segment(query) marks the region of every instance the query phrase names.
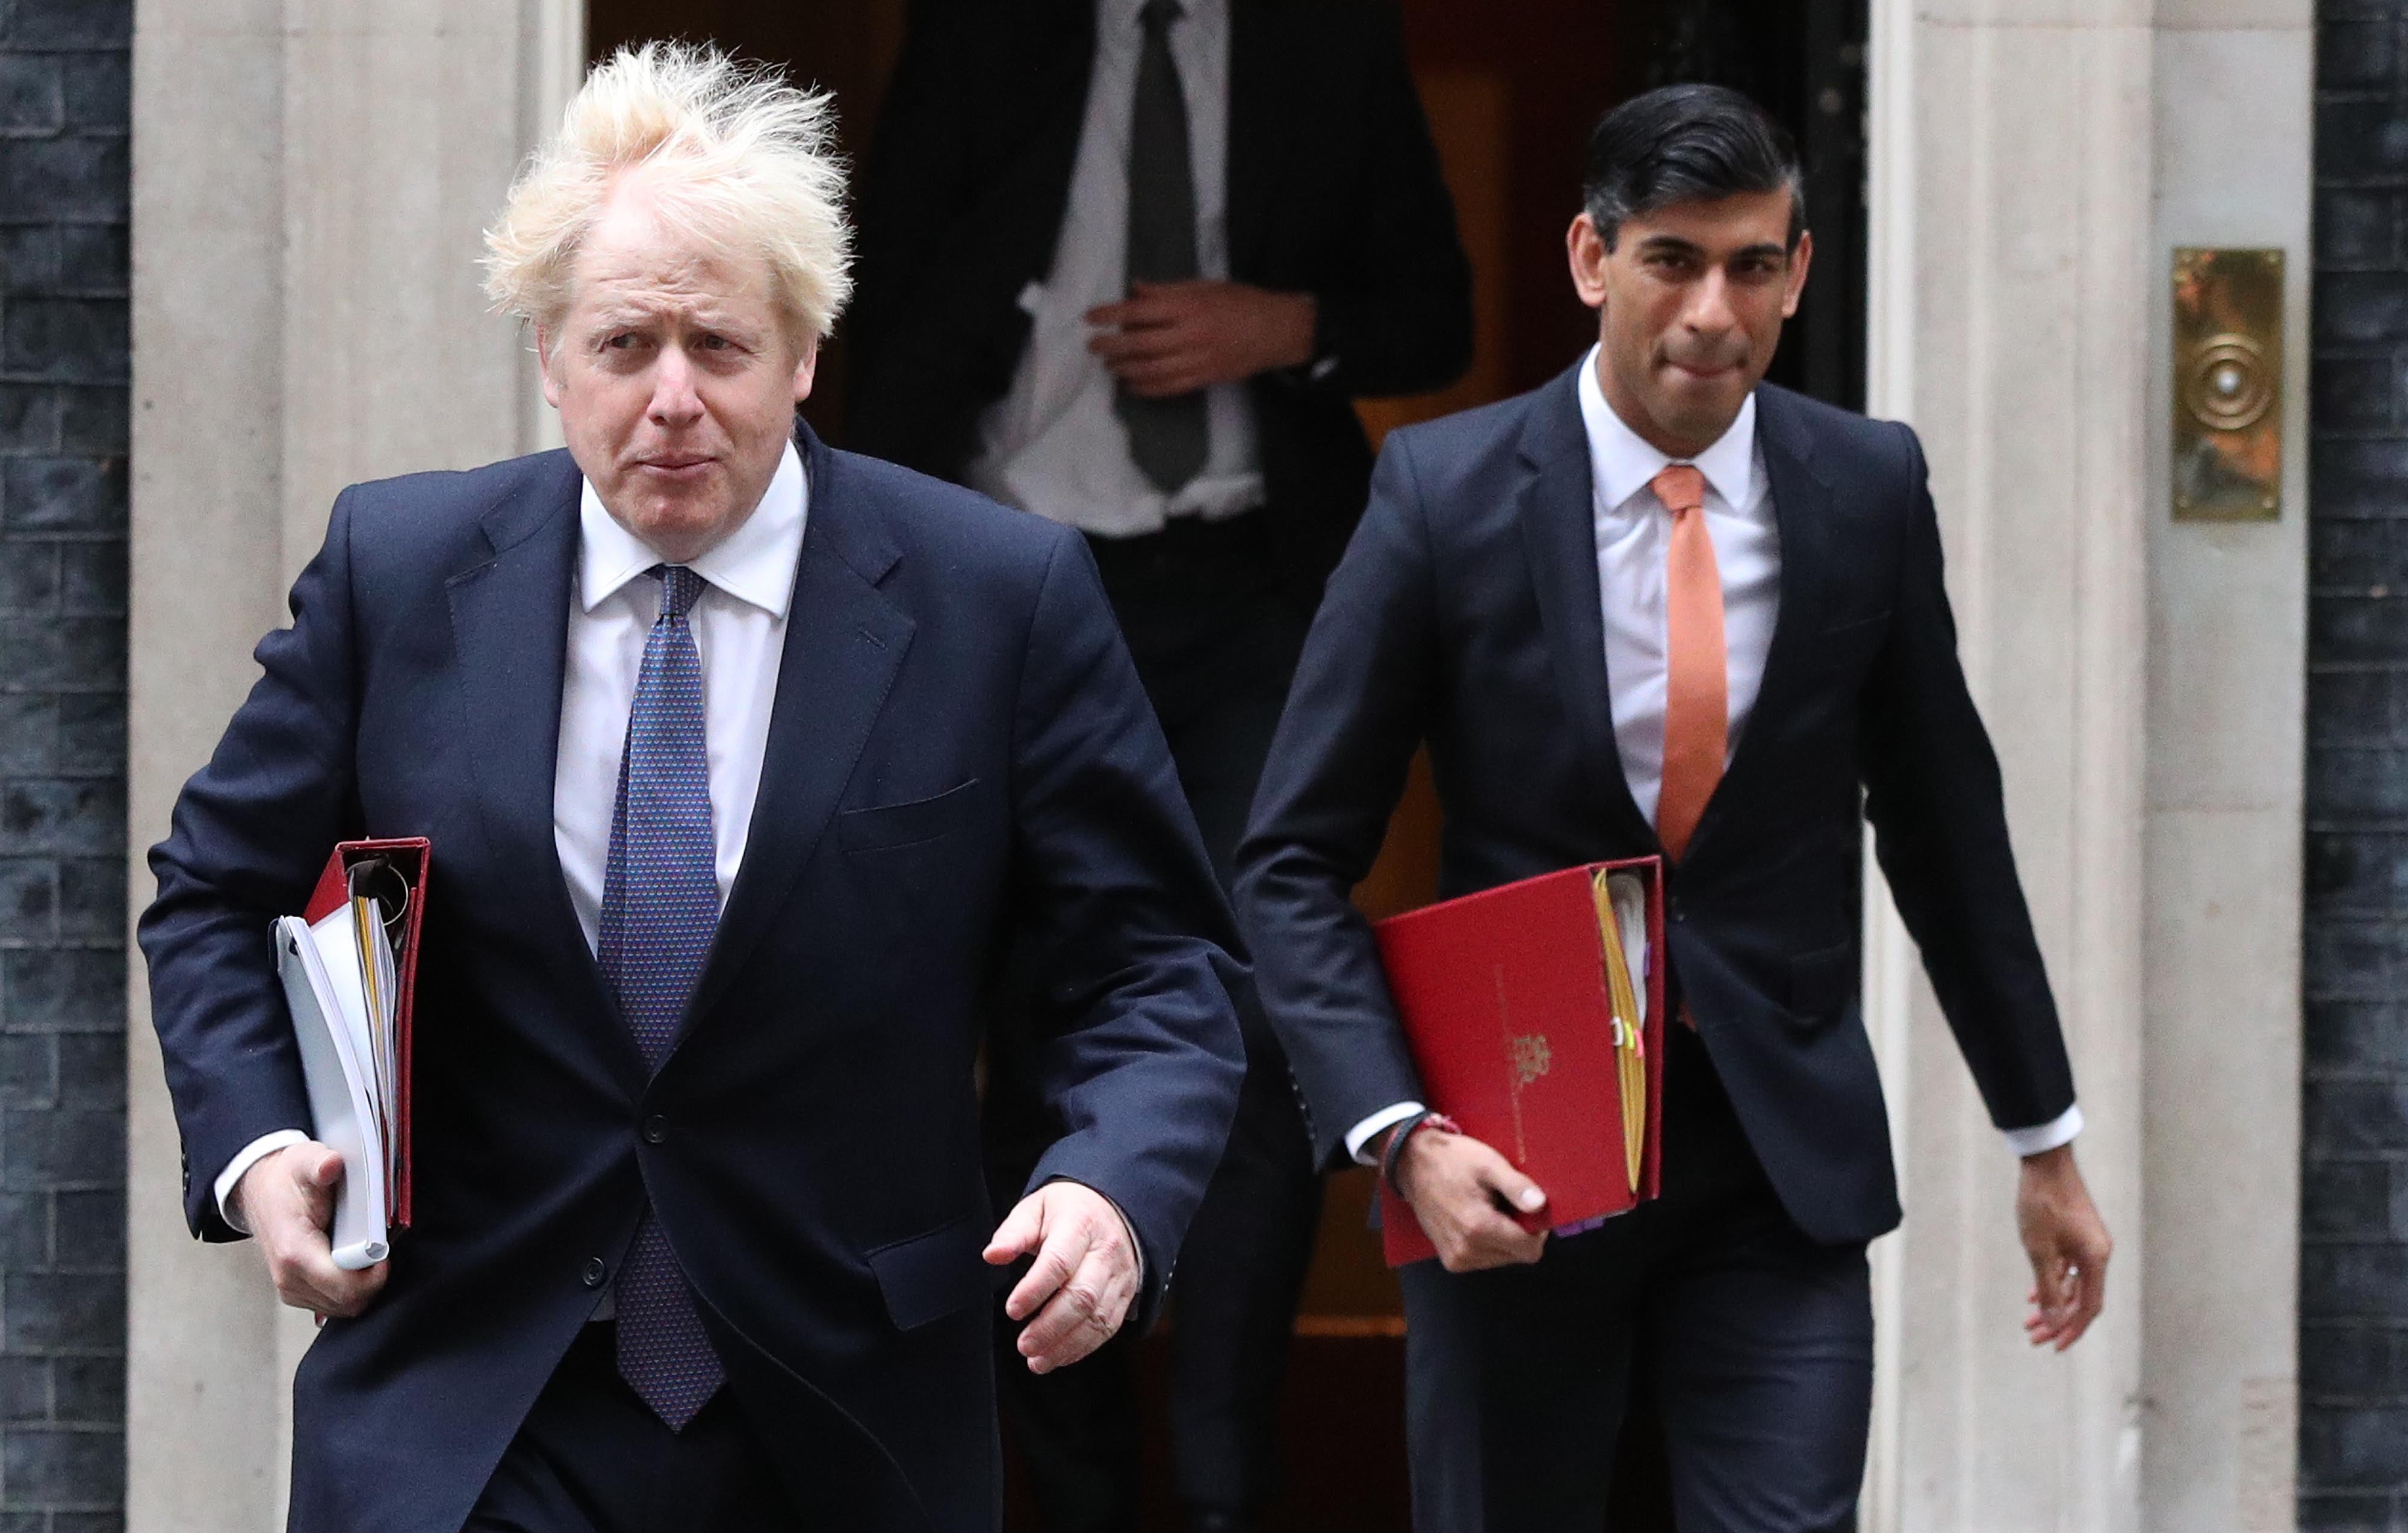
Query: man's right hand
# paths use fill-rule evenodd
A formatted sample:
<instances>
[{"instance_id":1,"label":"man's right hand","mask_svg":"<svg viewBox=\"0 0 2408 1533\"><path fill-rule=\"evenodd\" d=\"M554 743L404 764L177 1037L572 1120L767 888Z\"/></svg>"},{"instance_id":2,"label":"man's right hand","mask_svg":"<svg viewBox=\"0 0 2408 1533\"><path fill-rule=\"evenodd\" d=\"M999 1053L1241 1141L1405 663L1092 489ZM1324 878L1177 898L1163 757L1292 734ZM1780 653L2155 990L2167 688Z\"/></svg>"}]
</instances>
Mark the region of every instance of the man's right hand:
<instances>
[{"instance_id":1,"label":"man's right hand","mask_svg":"<svg viewBox=\"0 0 2408 1533\"><path fill-rule=\"evenodd\" d=\"M1408 1139L1397 1160L1396 1182L1437 1250L1443 1268L1453 1273L1537 1262L1544 1251L1546 1231L1527 1232L1499 1203L1499 1199L1525 1212L1536 1212L1546 1205L1545 1194L1493 1148L1470 1137L1426 1126Z\"/></svg>"},{"instance_id":2,"label":"man's right hand","mask_svg":"<svg viewBox=\"0 0 2408 1533\"><path fill-rule=\"evenodd\" d=\"M244 1172L228 1199L257 1242L279 1297L285 1304L326 1317L352 1317L362 1312L387 1282L388 1265L383 1263L354 1272L335 1266L329 1238L337 1188L343 1175L340 1153L323 1144L308 1142L286 1146L264 1156Z\"/></svg>"}]
</instances>

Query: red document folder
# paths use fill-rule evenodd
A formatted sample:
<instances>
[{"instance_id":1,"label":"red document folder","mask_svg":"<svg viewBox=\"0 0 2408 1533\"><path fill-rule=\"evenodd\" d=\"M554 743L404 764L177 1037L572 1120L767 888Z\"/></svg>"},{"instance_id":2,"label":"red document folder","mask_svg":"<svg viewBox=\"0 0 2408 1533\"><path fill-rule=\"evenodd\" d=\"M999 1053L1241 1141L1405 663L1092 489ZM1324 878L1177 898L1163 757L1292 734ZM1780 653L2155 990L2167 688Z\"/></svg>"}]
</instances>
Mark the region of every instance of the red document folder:
<instances>
[{"instance_id":1,"label":"red document folder","mask_svg":"<svg viewBox=\"0 0 2408 1533\"><path fill-rule=\"evenodd\" d=\"M1656 1196L1659 1187L1665 1013L1661 863L1653 857L1577 867L1474 894L1380 922L1373 927L1397 1008L1430 1107L1505 1155L1549 1195L1548 1207L1522 1219L1526 1227L1573 1232ZM1643 884L1644 957L1629 981L1644 997L1644 1025L1618 1032L1596 881L1600 873L1633 875ZM1398 1267L1438 1254L1406 1201L1384 1184L1381 1191L1385 1259ZM1626 1098L1645 1116L1626 1120Z\"/></svg>"},{"instance_id":2,"label":"red document folder","mask_svg":"<svg viewBox=\"0 0 2408 1533\"><path fill-rule=\"evenodd\" d=\"M412 1065L415 980L431 846L428 838L409 838L349 840L337 845L302 915L313 924L343 906L349 891L350 870L354 865L377 858L384 858L407 886L408 900L400 935L394 944L396 1065L394 1097L394 1170L387 1223L393 1228L408 1228L412 1215Z\"/></svg>"}]
</instances>

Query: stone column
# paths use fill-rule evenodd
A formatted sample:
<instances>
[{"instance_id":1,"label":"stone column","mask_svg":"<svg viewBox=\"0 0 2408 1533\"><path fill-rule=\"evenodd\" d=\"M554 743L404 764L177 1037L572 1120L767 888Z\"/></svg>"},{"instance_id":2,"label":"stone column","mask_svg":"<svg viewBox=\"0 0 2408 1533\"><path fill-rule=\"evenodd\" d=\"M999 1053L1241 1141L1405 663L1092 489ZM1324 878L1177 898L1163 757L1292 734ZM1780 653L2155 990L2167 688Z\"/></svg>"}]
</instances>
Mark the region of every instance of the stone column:
<instances>
[{"instance_id":1,"label":"stone column","mask_svg":"<svg viewBox=\"0 0 2408 1533\"><path fill-rule=\"evenodd\" d=\"M2152 92L2156 171L2148 293L2149 621L2145 863L2143 1170L2149 1220L2142 1241L2142 1418L2144 1526L2154 1533L2269 1533L2296 1526L2297 1326L2300 1153L2300 953L2307 568L2307 446L2314 20L2311 0L2158 0ZM2285 454L2281 521L2268 524L2175 523L2170 516L2171 251L2182 246L2277 247L2286 251Z\"/></svg>"},{"instance_id":2,"label":"stone column","mask_svg":"<svg viewBox=\"0 0 2408 1533\"><path fill-rule=\"evenodd\" d=\"M284 587L318 546L333 494L347 481L420 468L472 466L544 445L531 367L510 324L484 313L475 265L480 227L497 208L520 156L559 109L581 67L583 6L568 0L139 0L135 35L134 348L130 704L131 903L137 911L152 887L140 851L165 835L170 804L256 676L250 646L281 621ZM134 1533L258 1533L282 1525L291 1368L311 1334L307 1318L278 1308L248 1247L202 1248L185 1237L178 1197L178 1146L137 963L130 984L128 1513Z\"/></svg>"},{"instance_id":3,"label":"stone column","mask_svg":"<svg viewBox=\"0 0 2408 1533\"><path fill-rule=\"evenodd\" d=\"M2302 681L2304 285L2293 283L2290 467L2284 522L2269 527L2177 527L2169 523L2168 252L2173 244L2285 244L2303 277L2309 147L2308 5L2295 0L1880 0L1874 5L1872 406L1917 425L1932 462L1967 667L2000 752L2018 856L2065 1020L2088 1126L2078 1155L2118 1242L2105 1319L2071 1354L2030 1354L2017 1325L2029 1279L2012 1222L2014 1168L1987 1125L1901 929L1877 897L1867 940L1867 1012L1885 1057L1908 1219L1876 1252L1881 1352L1868 1526L1910 1530L2258 1529L2290 1526L2292 1323L2296 1247L2300 718Z\"/></svg>"},{"instance_id":4,"label":"stone column","mask_svg":"<svg viewBox=\"0 0 2408 1533\"><path fill-rule=\"evenodd\" d=\"M2071 1355L2034 1356L2019 1329L2029 1276L2012 1217L2015 1166L1990 1126L1894 915L1871 924L1867 1002L1885 1049L1908 1224L1883 1250L1881 1438L1870 1486L1876 1528L2113 1532L2136 1526L2139 1187L2143 563L2144 250L2147 231L2149 39L2145 7L2061 0L1903 0L1875 7L1872 408L1915 424L1930 459L1968 673L2000 752L2017 856L2065 1020L2088 1128L2079 1152L2100 1203L2128 1246L2111 1273L2109 1318Z\"/></svg>"}]
</instances>

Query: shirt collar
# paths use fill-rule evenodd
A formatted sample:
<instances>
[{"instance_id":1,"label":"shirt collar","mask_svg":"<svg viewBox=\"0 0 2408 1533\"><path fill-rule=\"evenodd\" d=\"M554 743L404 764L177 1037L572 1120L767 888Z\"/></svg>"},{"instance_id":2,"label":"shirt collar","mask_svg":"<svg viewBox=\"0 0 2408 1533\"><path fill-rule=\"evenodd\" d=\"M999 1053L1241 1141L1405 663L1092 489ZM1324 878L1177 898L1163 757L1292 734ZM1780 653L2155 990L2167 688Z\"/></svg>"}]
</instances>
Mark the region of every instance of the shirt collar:
<instances>
[{"instance_id":1,"label":"shirt collar","mask_svg":"<svg viewBox=\"0 0 2408 1533\"><path fill-rule=\"evenodd\" d=\"M1617 509L1647 486L1662 469L1676 461L1645 441L1622 420L1604 397L1597 374L1599 348L1592 345L1580 367L1579 402L1590 450L1593 477L1600 509ZM1756 484L1756 398L1751 392L1730 427L1704 451L1690 460L1727 508L1743 511L1752 504Z\"/></svg>"},{"instance_id":2,"label":"shirt collar","mask_svg":"<svg viewBox=\"0 0 2408 1533\"><path fill-rule=\"evenodd\" d=\"M1170 35L1175 38L1179 36L1183 27L1200 22L1209 19L1205 14L1207 7L1218 0L1174 0L1178 25L1174 25ZM1114 0L1110 13L1117 24L1132 34L1140 30L1142 12L1147 0Z\"/></svg>"},{"instance_id":3,"label":"shirt collar","mask_svg":"<svg viewBox=\"0 0 2408 1533\"><path fill-rule=\"evenodd\" d=\"M710 584L783 621L787 614L807 523L808 484L799 455L790 441L758 507L726 537L689 566ZM580 509L580 601L588 612L664 558L609 515L589 480L582 484Z\"/></svg>"}]
</instances>

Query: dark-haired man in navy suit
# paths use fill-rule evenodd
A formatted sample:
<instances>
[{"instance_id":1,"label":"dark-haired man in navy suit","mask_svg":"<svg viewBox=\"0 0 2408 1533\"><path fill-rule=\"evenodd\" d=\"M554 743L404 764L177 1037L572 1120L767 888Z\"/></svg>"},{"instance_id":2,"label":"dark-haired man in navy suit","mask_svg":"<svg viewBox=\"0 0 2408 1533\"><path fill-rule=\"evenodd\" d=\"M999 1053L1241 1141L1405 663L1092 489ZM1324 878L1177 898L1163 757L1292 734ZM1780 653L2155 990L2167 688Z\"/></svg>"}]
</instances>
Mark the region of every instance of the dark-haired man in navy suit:
<instances>
[{"instance_id":1,"label":"dark-haired man in navy suit","mask_svg":"<svg viewBox=\"0 0 2408 1533\"><path fill-rule=\"evenodd\" d=\"M1426 1533L1594 1531L1605 1520L1612 1444L1638 1355L1654 1385L1682 1533L1831 1533L1854 1526L1869 1424L1873 1342L1865 1244L1900 1218L1879 1080L1854 996L1860 800L1892 890L1994 1121L2023 1165L2015 1215L2035 1277L2031 1340L2070 1346L2099 1311L2110 1243L2071 1158L2080 1121L2067 1053L2009 848L1998 766L1958 665L1926 470L1914 436L1760 384L1813 254L1788 136L1743 96L1689 85L1638 97L1599 122L1568 256L1579 295L1599 312L1599 343L1572 371L1528 395L1389 436L1366 513L1312 629L1240 854L1240 906L1268 1009L1308 1098L1318 1153L1383 1165L1442 1254L1405 1272L1415 1523ZM1547 1199L1499 1153L1428 1116L1368 929L1346 897L1375 854L1413 751L1427 744L1445 814L1441 892L1452 896L1599 859L1665 856L1670 1001L1662 1198L1591 1232L1554 1242L1513 1221Z\"/></svg>"}]
</instances>

